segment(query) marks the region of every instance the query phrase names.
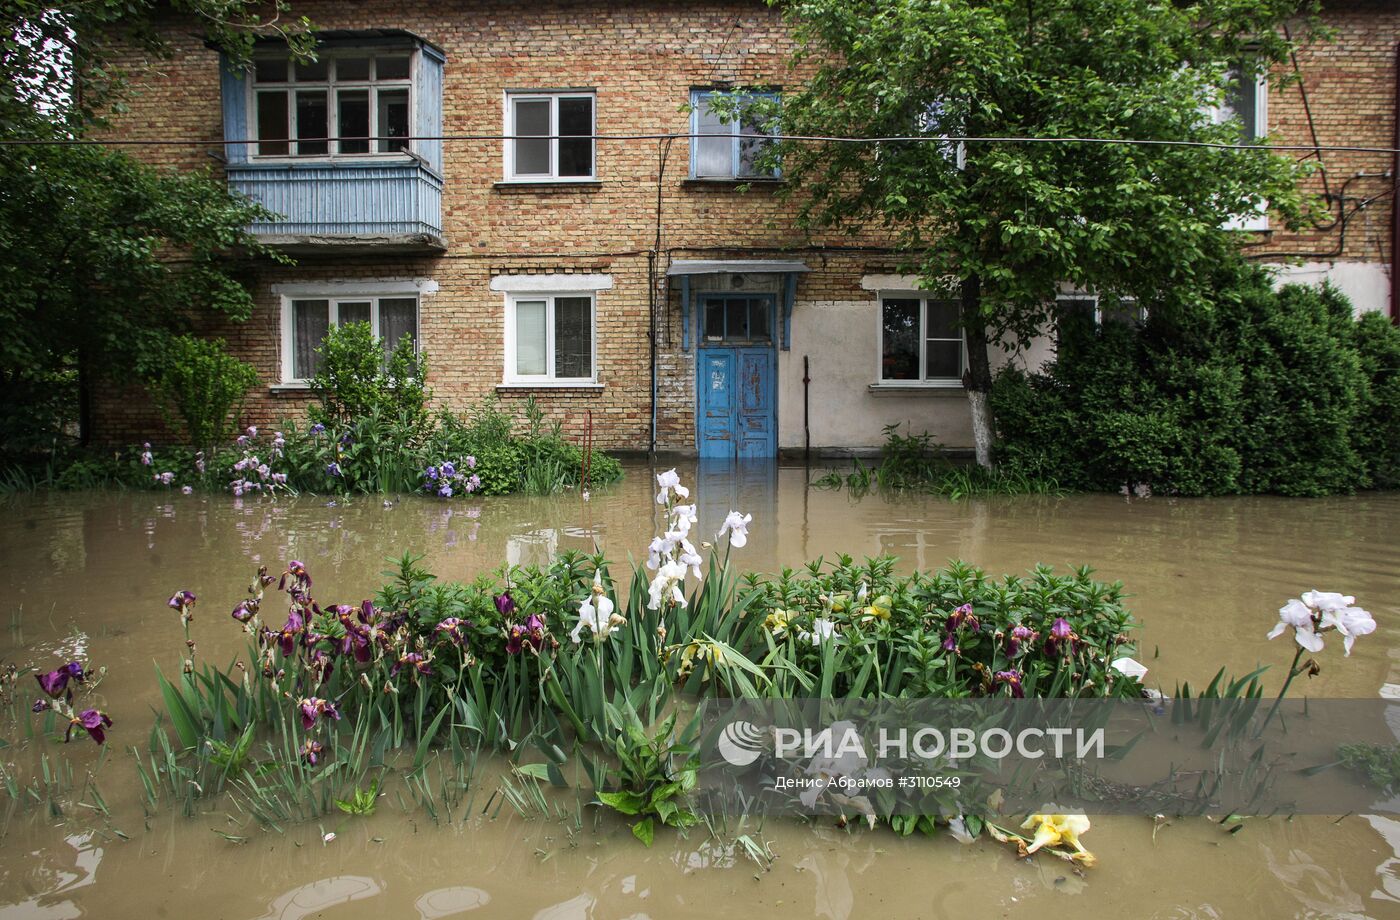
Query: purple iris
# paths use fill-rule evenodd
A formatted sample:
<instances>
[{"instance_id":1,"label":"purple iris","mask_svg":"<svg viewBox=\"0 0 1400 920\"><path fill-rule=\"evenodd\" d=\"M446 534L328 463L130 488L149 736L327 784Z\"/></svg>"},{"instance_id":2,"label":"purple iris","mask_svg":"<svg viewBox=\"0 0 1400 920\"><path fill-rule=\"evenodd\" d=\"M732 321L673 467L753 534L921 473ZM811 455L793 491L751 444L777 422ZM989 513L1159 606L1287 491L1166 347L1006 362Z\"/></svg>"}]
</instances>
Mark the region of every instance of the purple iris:
<instances>
[{"instance_id":1,"label":"purple iris","mask_svg":"<svg viewBox=\"0 0 1400 920\"><path fill-rule=\"evenodd\" d=\"M343 434L339 440L340 444L344 446L349 446L353 441L353 436L348 432Z\"/></svg>"},{"instance_id":2,"label":"purple iris","mask_svg":"<svg viewBox=\"0 0 1400 920\"><path fill-rule=\"evenodd\" d=\"M303 729L309 731L316 725L319 718L324 717L340 720L341 715L333 702L321 698L312 697L300 699L299 706L301 712Z\"/></svg>"},{"instance_id":3,"label":"purple iris","mask_svg":"<svg viewBox=\"0 0 1400 920\"><path fill-rule=\"evenodd\" d=\"M947 620L947 629L951 632L965 626L969 627L973 633L980 632L980 623L978 619L973 613L973 608L971 604L964 604L954 610Z\"/></svg>"},{"instance_id":4,"label":"purple iris","mask_svg":"<svg viewBox=\"0 0 1400 920\"><path fill-rule=\"evenodd\" d=\"M431 661L422 654L415 652L410 652L399 657L391 670L391 676L397 675L402 668L412 668L418 675L431 676Z\"/></svg>"},{"instance_id":5,"label":"purple iris","mask_svg":"<svg viewBox=\"0 0 1400 920\"><path fill-rule=\"evenodd\" d=\"M1068 622L1063 617L1057 617L1054 621L1045 644L1046 653L1051 657L1059 657L1066 649L1070 655L1077 650L1080 640Z\"/></svg>"},{"instance_id":6,"label":"purple iris","mask_svg":"<svg viewBox=\"0 0 1400 920\"><path fill-rule=\"evenodd\" d=\"M168 602L168 607L175 610L180 610L192 606L196 603L196 596L191 592L187 590L181 590L172 595Z\"/></svg>"},{"instance_id":7,"label":"purple iris","mask_svg":"<svg viewBox=\"0 0 1400 920\"><path fill-rule=\"evenodd\" d=\"M1023 625L1017 625L1011 629L1007 637L1006 653L1008 657L1016 657L1024 651L1023 646L1029 646L1037 637L1037 632Z\"/></svg>"},{"instance_id":8,"label":"purple iris","mask_svg":"<svg viewBox=\"0 0 1400 920\"><path fill-rule=\"evenodd\" d=\"M446 461L442 464L441 471L443 478L452 478L456 476L456 472L455 465L450 461Z\"/></svg>"},{"instance_id":9,"label":"purple iris","mask_svg":"<svg viewBox=\"0 0 1400 920\"><path fill-rule=\"evenodd\" d=\"M1017 698L1024 698L1024 691L1022 685L1022 676L1020 672L1014 669L995 672L994 679L995 683L1005 684L1010 688L1012 697Z\"/></svg>"},{"instance_id":10,"label":"purple iris","mask_svg":"<svg viewBox=\"0 0 1400 920\"><path fill-rule=\"evenodd\" d=\"M83 711L71 720L65 736L65 742L70 738L74 728L79 726L85 729L93 740L100 745L105 741L105 728L112 726L112 721L106 714L94 709L88 709Z\"/></svg>"},{"instance_id":11,"label":"purple iris","mask_svg":"<svg viewBox=\"0 0 1400 920\"><path fill-rule=\"evenodd\" d=\"M241 602L232 610L232 617L240 623L247 623L256 615L257 611L258 603L252 599L248 599Z\"/></svg>"},{"instance_id":12,"label":"purple iris","mask_svg":"<svg viewBox=\"0 0 1400 920\"><path fill-rule=\"evenodd\" d=\"M311 739L307 739L302 746L301 753L302 758L311 766L316 766L324 747L317 741Z\"/></svg>"},{"instance_id":13,"label":"purple iris","mask_svg":"<svg viewBox=\"0 0 1400 920\"><path fill-rule=\"evenodd\" d=\"M511 655L520 654L526 647L537 654L543 648L545 624L543 618L536 614L531 614L523 624L515 624L510 627L507 633L506 652Z\"/></svg>"},{"instance_id":14,"label":"purple iris","mask_svg":"<svg viewBox=\"0 0 1400 920\"><path fill-rule=\"evenodd\" d=\"M435 633L444 635L452 642L460 647L464 647L467 641L464 629L469 626L469 622L455 617L448 617L438 623L435 629Z\"/></svg>"},{"instance_id":15,"label":"purple iris","mask_svg":"<svg viewBox=\"0 0 1400 920\"><path fill-rule=\"evenodd\" d=\"M513 599L508 590L494 598L496 608L502 617L508 617L516 608Z\"/></svg>"},{"instance_id":16,"label":"purple iris","mask_svg":"<svg viewBox=\"0 0 1400 920\"><path fill-rule=\"evenodd\" d=\"M142 465L149 466L153 464L153 459L150 442L143 442L143 450L140 456L140 461Z\"/></svg>"},{"instance_id":17,"label":"purple iris","mask_svg":"<svg viewBox=\"0 0 1400 920\"><path fill-rule=\"evenodd\" d=\"M438 467L433 466L429 466L424 473L425 478L431 481L437 481L439 477Z\"/></svg>"},{"instance_id":18,"label":"purple iris","mask_svg":"<svg viewBox=\"0 0 1400 920\"><path fill-rule=\"evenodd\" d=\"M278 590L285 590L289 579L296 586L304 589L312 587L312 581L308 571L304 564L296 560L291 560L279 581Z\"/></svg>"},{"instance_id":19,"label":"purple iris","mask_svg":"<svg viewBox=\"0 0 1400 920\"><path fill-rule=\"evenodd\" d=\"M326 431L325 425L321 423L314 423L309 430L309 434L314 435L320 435Z\"/></svg>"},{"instance_id":20,"label":"purple iris","mask_svg":"<svg viewBox=\"0 0 1400 920\"><path fill-rule=\"evenodd\" d=\"M342 477L342 470L338 462L332 461L326 468L326 473L332 477Z\"/></svg>"},{"instance_id":21,"label":"purple iris","mask_svg":"<svg viewBox=\"0 0 1400 920\"><path fill-rule=\"evenodd\" d=\"M443 482L437 492L438 496L444 498L450 498L453 494L453 490L450 484L446 482Z\"/></svg>"},{"instance_id":22,"label":"purple iris","mask_svg":"<svg viewBox=\"0 0 1400 920\"><path fill-rule=\"evenodd\" d=\"M51 708L51 704L48 700L40 698L41 699L36 699L31 708L31 712L36 713L40 713L48 710Z\"/></svg>"},{"instance_id":23,"label":"purple iris","mask_svg":"<svg viewBox=\"0 0 1400 920\"><path fill-rule=\"evenodd\" d=\"M56 670L35 676L43 692L54 699L66 692L70 679L80 683L85 680L86 674L81 663L77 661L73 661Z\"/></svg>"}]
</instances>

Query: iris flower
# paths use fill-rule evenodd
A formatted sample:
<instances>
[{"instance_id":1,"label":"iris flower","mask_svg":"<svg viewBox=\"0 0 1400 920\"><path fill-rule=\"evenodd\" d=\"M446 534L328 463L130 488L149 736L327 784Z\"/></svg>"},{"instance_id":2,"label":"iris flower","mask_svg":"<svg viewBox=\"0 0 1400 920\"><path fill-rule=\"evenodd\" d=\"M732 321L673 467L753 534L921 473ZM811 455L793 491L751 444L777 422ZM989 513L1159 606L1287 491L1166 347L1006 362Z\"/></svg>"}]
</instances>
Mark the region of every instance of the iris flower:
<instances>
[{"instance_id":1,"label":"iris flower","mask_svg":"<svg viewBox=\"0 0 1400 920\"><path fill-rule=\"evenodd\" d=\"M105 729L113 725L112 720L104 713L95 709L87 709L78 714L71 719L65 737L65 742L69 740L75 728L80 727L86 730L90 737L99 745L105 742Z\"/></svg>"},{"instance_id":2,"label":"iris flower","mask_svg":"<svg viewBox=\"0 0 1400 920\"><path fill-rule=\"evenodd\" d=\"M1037 632L1026 626L1018 624L1011 629L1006 637L1006 656L1013 658L1028 650L1038 636Z\"/></svg>"},{"instance_id":3,"label":"iris flower","mask_svg":"<svg viewBox=\"0 0 1400 920\"><path fill-rule=\"evenodd\" d=\"M727 516L720 530L716 535L716 539L722 538L726 532L730 532L730 545L736 548L745 547L748 537L747 529L752 520L752 515L731 510Z\"/></svg>"},{"instance_id":4,"label":"iris flower","mask_svg":"<svg viewBox=\"0 0 1400 920\"><path fill-rule=\"evenodd\" d=\"M1077 650L1080 640L1068 622L1063 617L1058 617L1054 620L1045 644L1046 653L1051 657L1059 657L1067 646L1068 654L1072 654Z\"/></svg>"},{"instance_id":5,"label":"iris flower","mask_svg":"<svg viewBox=\"0 0 1400 920\"><path fill-rule=\"evenodd\" d=\"M316 697L302 698L298 704L301 712L303 729L309 731L316 725L319 718L324 717L339 720L341 716L334 702Z\"/></svg>"},{"instance_id":6,"label":"iris flower","mask_svg":"<svg viewBox=\"0 0 1400 920\"><path fill-rule=\"evenodd\" d=\"M60 668L43 674L36 675L36 679L44 692L49 696L55 698L65 693L68 688L68 681L73 680L80 683L86 679L86 674L81 663L77 661L73 661Z\"/></svg>"},{"instance_id":7,"label":"iris flower","mask_svg":"<svg viewBox=\"0 0 1400 920\"><path fill-rule=\"evenodd\" d=\"M578 622L570 633L571 640L578 645L581 641L581 631L588 626L593 638L598 641L605 639L612 629L611 619L615 606L613 601L607 597L602 582L600 571L595 571L594 583L586 599L580 603Z\"/></svg>"},{"instance_id":8,"label":"iris flower","mask_svg":"<svg viewBox=\"0 0 1400 920\"><path fill-rule=\"evenodd\" d=\"M656 503L666 505L671 498L672 493L681 499L689 498L689 489L681 485L677 471L673 468L656 476L660 490L656 497Z\"/></svg>"},{"instance_id":9,"label":"iris flower","mask_svg":"<svg viewBox=\"0 0 1400 920\"><path fill-rule=\"evenodd\" d=\"M182 590L172 595L167 605L172 609L183 612L186 608L194 606L196 602L196 596L191 592L187 590Z\"/></svg>"},{"instance_id":10,"label":"iris flower","mask_svg":"<svg viewBox=\"0 0 1400 920\"><path fill-rule=\"evenodd\" d=\"M508 617L516 608L512 597L508 590L494 598L494 602L499 614L503 617Z\"/></svg>"},{"instance_id":11,"label":"iris flower","mask_svg":"<svg viewBox=\"0 0 1400 920\"><path fill-rule=\"evenodd\" d=\"M1090 829L1090 820L1084 814L1066 814L1044 813L1032 815L1020 826L1024 829L1035 828L1034 838L1025 851L1029 855L1044 847L1057 848L1068 846L1074 850L1072 858L1086 866L1093 866L1097 859L1081 845L1079 837ZM1047 808L1053 810L1056 806L1050 804Z\"/></svg>"},{"instance_id":12,"label":"iris flower","mask_svg":"<svg viewBox=\"0 0 1400 920\"><path fill-rule=\"evenodd\" d=\"M323 750L323 746L317 741L308 738L303 744L301 751L302 758L311 766L316 766Z\"/></svg>"},{"instance_id":13,"label":"iris flower","mask_svg":"<svg viewBox=\"0 0 1400 920\"><path fill-rule=\"evenodd\" d=\"M1022 676L1020 672L1014 669L995 672L994 683L1003 684L1009 687L1013 698L1024 698L1025 694L1022 685Z\"/></svg>"}]
</instances>

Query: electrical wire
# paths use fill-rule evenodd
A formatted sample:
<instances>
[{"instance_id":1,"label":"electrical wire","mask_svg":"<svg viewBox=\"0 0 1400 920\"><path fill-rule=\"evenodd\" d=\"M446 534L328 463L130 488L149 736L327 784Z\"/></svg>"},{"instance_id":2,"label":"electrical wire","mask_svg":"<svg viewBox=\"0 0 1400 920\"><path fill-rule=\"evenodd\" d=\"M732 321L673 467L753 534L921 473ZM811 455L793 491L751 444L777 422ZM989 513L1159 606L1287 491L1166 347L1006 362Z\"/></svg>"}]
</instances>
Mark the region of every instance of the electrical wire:
<instances>
[{"instance_id":1,"label":"electrical wire","mask_svg":"<svg viewBox=\"0 0 1400 920\"><path fill-rule=\"evenodd\" d=\"M1242 151L1315 153L1322 151L1400 155L1400 148L1356 145L1279 144L1227 143L1181 140L1066 136L1056 137L928 135L865 137L808 135L776 136L741 132L739 138L765 138L785 142L853 144L907 143L1072 144L1203 148ZM707 138L715 134L679 133L658 133L571 135L531 135L475 134L380 137L367 139L401 142L494 142L520 140L588 139L604 142L645 142ZM252 146L261 142L254 139L225 140L168 138L148 139L0 138L0 146L82 146L191 147ZM324 141L323 137L302 139L277 139L278 144L300 140Z\"/></svg>"}]
</instances>

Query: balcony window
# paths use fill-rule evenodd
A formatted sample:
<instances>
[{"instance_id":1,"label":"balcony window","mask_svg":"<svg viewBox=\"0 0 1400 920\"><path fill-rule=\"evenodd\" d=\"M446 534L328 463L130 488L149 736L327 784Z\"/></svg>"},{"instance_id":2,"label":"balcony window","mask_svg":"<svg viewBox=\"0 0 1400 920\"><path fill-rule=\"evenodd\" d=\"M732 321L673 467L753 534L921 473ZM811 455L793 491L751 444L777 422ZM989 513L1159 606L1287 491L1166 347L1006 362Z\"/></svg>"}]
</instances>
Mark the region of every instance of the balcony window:
<instances>
[{"instance_id":1,"label":"balcony window","mask_svg":"<svg viewBox=\"0 0 1400 920\"><path fill-rule=\"evenodd\" d=\"M347 51L323 54L316 62L294 62L287 54L256 59L252 81L253 115L259 157L324 157L399 153L410 149L413 51L354 52Z\"/></svg>"},{"instance_id":2,"label":"balcony window","mask_svg":"<svg viewBox=\"0 0 1400 920\"><path fill-rule=\"evenodd\" d=\"M418 298L416 290L412 293L403 292L385 293L327 293L320 297L313 291L283 297L282 326L282 379L285 384L305 384L319 371L321 361L320 348L330 328L354 322L368 322L383 345L386 361L390 352L406 334L418 346Z\"/></svg>"},{"instance_id":3,"label":"balcony window","mask_svg":"<svg viewBox=\"0 0 1400 920\"><path fill-rule=\"evenodd\" d=\"M721 114L712 110L711 105L717 93L706 91L694 91L692 95L692 124L691 177L699 179L774 179L779 175L775 168L758 164L759 156L772 142L772 136L762 119L755 114L744 114L736 121L726 121ZM758 99L777 99L775 94L739 96L741 106Z\"/></svg>"},{"instance_id":4,"label":"balcony window","mask_svg":"<svg viewBox=\"0 0 1400 920\"><path fill-rule=\"evenodd\" d=\"M506 179L512 181L587 180L595 177L595 96L591 93L569 92L525 93L507 93L505 133L512 138L506 142Z\"/></svg>"}]
</instances>

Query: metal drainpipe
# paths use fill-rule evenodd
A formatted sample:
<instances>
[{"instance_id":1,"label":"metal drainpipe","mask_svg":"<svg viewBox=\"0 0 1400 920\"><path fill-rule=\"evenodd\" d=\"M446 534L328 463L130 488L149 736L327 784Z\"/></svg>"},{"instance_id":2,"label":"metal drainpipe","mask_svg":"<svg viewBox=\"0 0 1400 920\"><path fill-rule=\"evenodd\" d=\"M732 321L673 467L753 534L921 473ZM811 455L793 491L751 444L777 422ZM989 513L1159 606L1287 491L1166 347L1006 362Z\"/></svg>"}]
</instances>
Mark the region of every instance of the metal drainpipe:
<instances>
[{"instance_id":1,"label":"metal drainpipe","mask_svg":"<svg viewBox=\"0 0 1400 920\"><path fill-rule=\"evenodd\" d=\"M1400 324L1400 254L1397 254L1397 248L1400 244L1400 43L1396 43L1395 92L1393 110L1393 118L1395 123L1394 146L1398 149L1393 161L1392 179L1397 191L1391 198L1392 219L1391 234L1391 251L1392 255L1390 297L1390 315L1393 323Z\"/></svg>"},{"instance_id":2,"label":"metal drainpipe","mask_svg":"<svg viewBox=\"0 0 1400 920\"><path fill-rule=\"evenodd\" d=\"M804 375L802 380L803 384L804 432L804 460L806 464L810 464L811 458L810 415L810 385L811 381L809 363L809 356L803 355L803 362Z\"/></svg>"},{"instance_id":3,"label":"metal drainpipe","mask_svg":"<svg viewBox=\"0 0 1400 920\"><path fill-rule=\"evenodd\" d=\"M648 255L649 321L650 329L650 423L649 454L654 457L657 445L658 370L657 365L657 292L656 267L657 255L655 251Z\"/></svg>"}]
</instances>

